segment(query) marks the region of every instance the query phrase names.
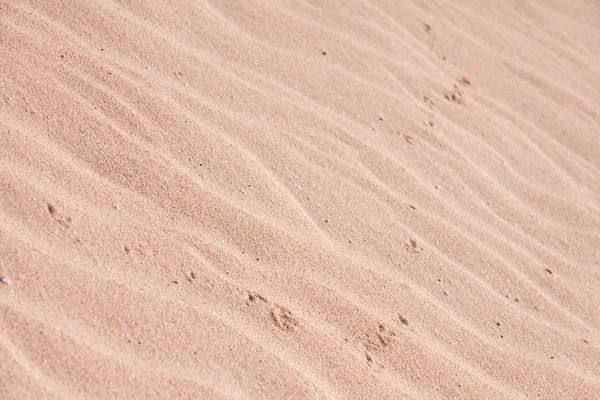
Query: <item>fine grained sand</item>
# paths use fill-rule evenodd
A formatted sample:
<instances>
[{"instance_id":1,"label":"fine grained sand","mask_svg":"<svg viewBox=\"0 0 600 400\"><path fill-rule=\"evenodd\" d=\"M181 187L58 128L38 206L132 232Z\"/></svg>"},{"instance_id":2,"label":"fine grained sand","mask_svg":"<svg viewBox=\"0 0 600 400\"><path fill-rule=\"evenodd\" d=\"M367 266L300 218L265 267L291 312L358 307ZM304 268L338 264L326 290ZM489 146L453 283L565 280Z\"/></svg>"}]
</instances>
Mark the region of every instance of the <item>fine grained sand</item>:
<instances>
[{"instance_id":1,"label":"fine grained sand","mask_svg":"<svg viewBox=\"0 0 600 400\"><path fill-rule=\"evenodd\" d=\"M0 399L132 398L330 398L599 399L600 385L600 3L591 0L429 1L371 1L3 0L0 9Z\"/></svg>"}]
</instances>

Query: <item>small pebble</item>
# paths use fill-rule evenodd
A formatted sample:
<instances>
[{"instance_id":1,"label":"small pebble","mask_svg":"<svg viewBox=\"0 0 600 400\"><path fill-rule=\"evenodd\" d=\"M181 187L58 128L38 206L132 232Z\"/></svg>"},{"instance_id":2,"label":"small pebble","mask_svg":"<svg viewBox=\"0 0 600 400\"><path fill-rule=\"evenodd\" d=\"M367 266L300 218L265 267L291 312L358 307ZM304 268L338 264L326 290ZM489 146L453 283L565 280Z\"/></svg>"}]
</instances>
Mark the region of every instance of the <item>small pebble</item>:
<instances>
[{"instance_id":1,"label":"small pebble","mask_svg":"<svg viewBox=\"0 0 600 400\"><path fill-rule=\"evenodd\" d=\"M7 284L5 285L10 285L11 283L10 279L6 277L0 277L0 283Z\"/></svg>"},{"instance_id":2,"label":"small pebble","mask_svg":"<svg viewBox=\"0 0 600 400\"><path fill-rule=\"evenodd\" d=\"M56 211L56 209L52 204L48 203L47 206L48 211L53 215Z\"/></svg>"}]
</instances>

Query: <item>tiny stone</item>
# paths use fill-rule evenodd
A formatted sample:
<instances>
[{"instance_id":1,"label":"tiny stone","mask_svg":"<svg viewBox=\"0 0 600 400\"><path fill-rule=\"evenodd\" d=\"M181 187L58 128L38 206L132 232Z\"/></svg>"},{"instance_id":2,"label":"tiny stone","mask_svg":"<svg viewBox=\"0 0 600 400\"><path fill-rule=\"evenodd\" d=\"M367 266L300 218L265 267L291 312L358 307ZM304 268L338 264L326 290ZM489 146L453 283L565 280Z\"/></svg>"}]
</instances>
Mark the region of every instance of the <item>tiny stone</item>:
<instances>
[{"instance_id":1,"label":"tiny stone","mask_svg":"<svg viewBox=\"0 0 600 400\"><path fill-rule=\"evenodd\" d=\"M7 284L5 285L10 285L11 283L10 279L6 277L0 277L0 283Z\"/></svg>"}]
</instances>

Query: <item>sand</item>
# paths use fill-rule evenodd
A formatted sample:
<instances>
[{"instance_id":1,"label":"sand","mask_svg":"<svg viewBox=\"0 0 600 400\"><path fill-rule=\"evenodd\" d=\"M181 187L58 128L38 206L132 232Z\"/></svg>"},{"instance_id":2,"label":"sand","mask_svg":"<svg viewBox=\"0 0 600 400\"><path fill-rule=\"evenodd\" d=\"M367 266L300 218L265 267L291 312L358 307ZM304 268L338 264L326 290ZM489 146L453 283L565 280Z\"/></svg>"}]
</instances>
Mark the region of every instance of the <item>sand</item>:
<instances>
[{"instance_id":1,"label":"sand","mask_svg":"<svg viewBox=\"0 0 600 400\"><path fill-rule=\"evenodd\" d=\"M591 0L429 1L224 1L0 0L0 399L184 398L207 399L443 399L600 399L600 3Z\"/></svg>"}]
</instances>

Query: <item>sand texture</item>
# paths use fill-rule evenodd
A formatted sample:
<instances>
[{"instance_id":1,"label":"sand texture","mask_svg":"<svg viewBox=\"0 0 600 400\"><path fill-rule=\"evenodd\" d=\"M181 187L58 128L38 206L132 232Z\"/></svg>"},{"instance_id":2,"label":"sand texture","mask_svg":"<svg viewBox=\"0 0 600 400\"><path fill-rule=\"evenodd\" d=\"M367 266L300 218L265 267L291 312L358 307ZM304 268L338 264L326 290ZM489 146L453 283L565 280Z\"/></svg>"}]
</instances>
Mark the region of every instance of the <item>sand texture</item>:
<instances>
[{"instance_id":1,"label":"sand texture","mask_svg":"<svg viewBox=\"0 0 600 400\"><path fill-rule=\"evenodd\" d=\"M0 0L0 399L464 399L600 399L600 2L593 0L408 0L273 0L269 1L109 0Z\"/></svg>"}]
</instances>

